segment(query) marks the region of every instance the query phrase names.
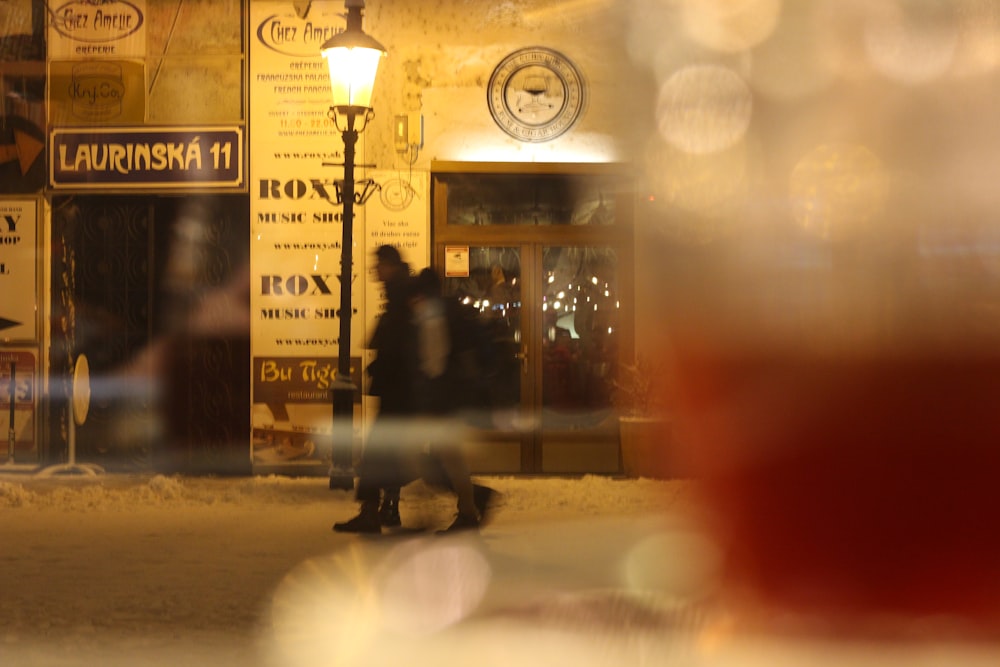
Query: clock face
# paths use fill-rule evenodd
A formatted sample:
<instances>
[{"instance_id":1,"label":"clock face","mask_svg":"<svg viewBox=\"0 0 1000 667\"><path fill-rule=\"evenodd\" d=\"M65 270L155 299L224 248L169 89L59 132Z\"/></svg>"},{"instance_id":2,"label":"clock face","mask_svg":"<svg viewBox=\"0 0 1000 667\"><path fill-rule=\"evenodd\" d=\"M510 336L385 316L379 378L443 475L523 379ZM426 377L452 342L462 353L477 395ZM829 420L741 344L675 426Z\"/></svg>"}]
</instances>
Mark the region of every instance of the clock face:
<instances>
[{"instance_id":1,"label":"clock face","mask_svg":"<svg viewBox=\"0 0 1000 667\"><path fill-rule=\"evenodd\" d=\"M515 139L526 142L543 142L556 138L568 130L579 118L585 105L582 77L575 67L565 56L551 49L533 47L516 51L504 58L491 75L487 92L491 115L499 127Z\"/></svg>"}]
</instances>

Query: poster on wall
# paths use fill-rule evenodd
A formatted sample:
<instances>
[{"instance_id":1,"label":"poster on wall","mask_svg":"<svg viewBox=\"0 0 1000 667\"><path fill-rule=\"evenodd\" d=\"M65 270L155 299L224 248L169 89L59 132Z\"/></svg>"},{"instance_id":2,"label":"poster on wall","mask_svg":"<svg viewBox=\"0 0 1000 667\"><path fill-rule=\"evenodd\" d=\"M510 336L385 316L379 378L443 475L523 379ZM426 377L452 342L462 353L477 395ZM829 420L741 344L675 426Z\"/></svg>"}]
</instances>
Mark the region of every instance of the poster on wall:
<instances>
[{"instance_id":1,"label":"poster on wall","mask_svg":"<svg viewBox=\"0 0 1000 667\"><path fill-rule=\"evenodd\" d=\"M261 356L254 358L252 369L254 402L252 410L252 460L256 468L285 464L304 465L317 464L330 459L332 451L332 397L330 392L336 373L337 359L316 357ZM361 379L361 359L351 359L353 381L358 384Z\"/></svg>"},{"instance_id":2,"label":"poster on wall","mask_svg":"<svg viewBox=\"0 0 1000 667\"><path fill-rule=\"evenodd\" d=\"M0 340L16 340L33 341L37 339L36 314L38 310L37 263L37 202L33 200L16 200L0 199L0 294L5 295L0 302Z\"/></svg>"},{"instance_id":3,"label":"poster on wall","mask_svg":"<svg viewBox=\"0 0 1000 667\"><path fill-rule=\"evenodd\" d=\"M37 356L34 350L0 348L0 435L2 439L0 446L0 461L9 462L33 462L38 460L38 450L36 436L36 383L37 373L36 366Z\"/></svg>"},{"instance_id":4,"label":"poster on wall","mask_svg":"<svg viewBox=\"0 0 1000 667\"><path fill-rule=\"evenodd\" d=\"M429 228L429 203L427 199L429 176L426 171L406 171L378 170L370 173L380 187L378 193L368 201L366 215L366 233L364 241L364 260L367 273L365 307L365 332L366 340L373 332L378 317L384 309L385 297L384 290L375 273L375 250L382 245L392 245L398 249L404 262L408 263L413 274L430 265Z\"/></svg>"},{"instance_id":5,"label":"poster on wall","mask_svg":"<svg viewBox=\"0 0 1000 667\"><path fill-rule=\"evenodd\" d=\"M249 2L248 32L250 123L249 149L254 158L250 165L251 249L251 353L254 376L252 423L255 470L267 464L315 459L332 429L332 404L327 390L301 386L301 364L315 364L314 368L336 369L339 349L342 223L342 205L337 202L336 181L343 178L343 139L327 113L331 102L327 67L319 52L323 42L346 28L342 2L316 1L309 3L281 2ZM359 374L363 323L354 316L351 328L352 375ZM353 313L360 313L363 280L356 255L350 278ZM353 226L356 245L363 237L363 208L357 207ZM363 141L358 146L357 164L363 164Z\"/></svg>"},{"instance_id":6,"label":"poster on wall","mask_svg":"<svg viewBox=\"0 0 1000 667\"><path fill-rule=\"evenodd\" d=\"M342 2L313 2L302 17L293 2L254 2L250 4L250 96L255 102L250 108L250 123L255 127L249 143L254 159L250 167L252 298L254 357L283 355L336 358L338 352L342 226L342 205L337 203L335 181L343 177L343 166L323 166L343 161L341 136L327 115L330 102L330 86L320 47L328 38L345 28ZM352 322L352 348L356 349L361 326ZM362 211L356 211L354 230L362 229ZM355 269L351 278L352 290L356 290L360 277Z\"/></svg>"}]
</instances>

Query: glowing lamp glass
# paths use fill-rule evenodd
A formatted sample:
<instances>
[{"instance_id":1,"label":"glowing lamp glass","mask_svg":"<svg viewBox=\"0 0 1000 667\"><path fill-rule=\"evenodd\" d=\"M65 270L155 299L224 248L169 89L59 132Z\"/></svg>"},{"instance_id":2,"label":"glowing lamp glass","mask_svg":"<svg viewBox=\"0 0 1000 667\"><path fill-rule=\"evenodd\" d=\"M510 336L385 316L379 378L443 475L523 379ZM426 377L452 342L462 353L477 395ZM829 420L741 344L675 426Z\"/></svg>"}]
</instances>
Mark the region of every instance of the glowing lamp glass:
<instances>
[{"instance_id":1,"label":"glowing lamp glass","mask_svg":"<svg viewBox=\"0 0 1000 667\"><path fill-rule=\"evenodd\" d=\"M334 46L322 49L322 56L327 60L332 92L332 105L337 107L348 106L371 107L371 98L380 59L385 55L385 51L379 48L353 45L355 46Z\"/></svg>"}]
</instances>

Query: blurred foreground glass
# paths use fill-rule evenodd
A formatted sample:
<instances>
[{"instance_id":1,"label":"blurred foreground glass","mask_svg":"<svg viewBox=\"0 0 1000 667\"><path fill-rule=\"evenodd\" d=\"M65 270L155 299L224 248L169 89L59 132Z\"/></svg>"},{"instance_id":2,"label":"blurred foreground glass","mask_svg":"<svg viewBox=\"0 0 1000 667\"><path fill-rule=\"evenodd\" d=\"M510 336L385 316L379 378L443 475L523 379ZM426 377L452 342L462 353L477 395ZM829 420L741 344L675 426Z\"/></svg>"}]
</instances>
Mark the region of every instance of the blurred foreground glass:
<instances>
[{"instance_id":1,"label":"blurred foreground glass","mask_svg":"<svg viewBox=\"0 0 1000 667\"><path fill-rule=\"evenodd\" d=\"M982 228L965 236L959 253L953 242L925 233L935 225L928 222L919 229L831 244L801 230L759 228L706 247L680 249L670 257L669 341L675 382L671 395L680 439L693 462L708 512L707 521L725 555L724 595L742 623L767 629L885 637L1000 637L1000 359L999 290L991 264L997 245L986 242Z\"/></svg>"}]
</instances>

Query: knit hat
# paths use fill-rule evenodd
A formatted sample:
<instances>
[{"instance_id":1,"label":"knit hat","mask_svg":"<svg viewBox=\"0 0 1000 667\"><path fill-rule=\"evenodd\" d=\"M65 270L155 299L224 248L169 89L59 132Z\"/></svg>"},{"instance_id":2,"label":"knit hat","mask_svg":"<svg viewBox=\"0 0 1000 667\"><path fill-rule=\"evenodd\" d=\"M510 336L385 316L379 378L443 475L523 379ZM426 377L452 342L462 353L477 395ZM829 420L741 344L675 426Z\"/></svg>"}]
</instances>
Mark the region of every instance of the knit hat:
<instances>
[{"instance_id":1,"label":"knit hat","mask_svg":"<svg viewBox=\"0 0 1000 667\"><path fill-rule=\"evenodd\" d=\"M381 245L376 249L375 254L378 261L396 265L402 264L401 255L396 247L389 245Z\"/></svg>"}]
</instances>

